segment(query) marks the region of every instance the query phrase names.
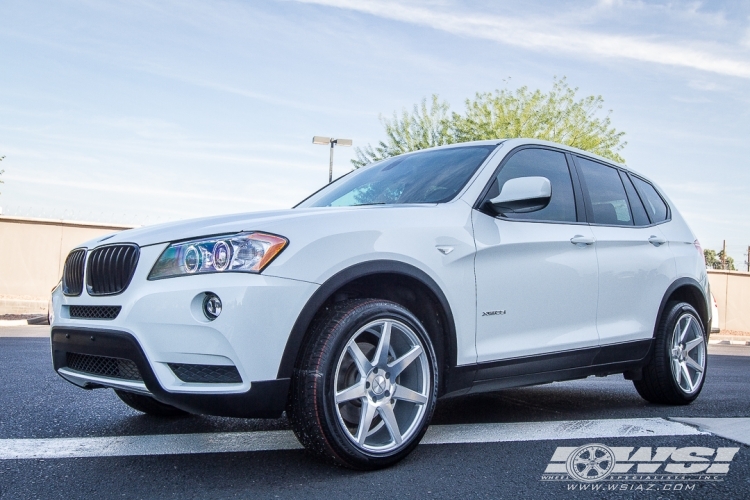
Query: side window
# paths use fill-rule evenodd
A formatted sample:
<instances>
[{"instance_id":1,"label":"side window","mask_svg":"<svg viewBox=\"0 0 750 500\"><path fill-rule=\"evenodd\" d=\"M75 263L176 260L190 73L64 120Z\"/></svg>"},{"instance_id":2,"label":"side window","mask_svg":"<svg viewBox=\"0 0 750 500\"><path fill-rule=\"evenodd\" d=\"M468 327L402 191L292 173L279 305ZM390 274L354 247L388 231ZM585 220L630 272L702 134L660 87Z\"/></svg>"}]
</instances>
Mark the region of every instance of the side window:
<instances>
[{"instance_id":1,"label":"side window","mask_svg":"<svg viewBox=\"0 0 750 500\"><path fill-rule=\"evenodd\" d=\"M559 152L542 149L524 149L515 153L504 165L493 182L486 198L491 199L498 195L506 181L515 178L537 176L545 177L550 180L552 196L549 205L543 209L535 212L514 214L503 214L507 218L523 220L535 220L569 222L577 222L575 200L570 173L565 155Z\"/></svg>"},{"instance_id":2,"label":"side window","mask_svg":"<svg viewBox=\"0 0 750 500\"><path fill-rule=\"evenodd\" d=\"M634 221L636 226L647 226L651 224L642 202L628 175L621 171L620 173L621 179L625 187L632 211Z\"/></svg>"},{"instance_id":3,"label":"side window","mask_svg":"<svg viewBox=\"0 0 750 500\"><path fill-rule=\"evenodd\" d=\"M633 226L633 222L625 190L617 169L580 157L575 157L584 180L585 188L593 215L593 223L608 225Z\"/></svg>"},{"instance_id":4,"label":"side window","mask_svg":"<svg viewBox=\"0 0 750 500\"><path fill-rule=\"evenodd\" d=\"M666 204L661 197L656 191L651 184L636 177L631 177L636 187L641 195L646 209L653 223L657 223L665 221L668 213Z\"/></svg>"}]
</instances>

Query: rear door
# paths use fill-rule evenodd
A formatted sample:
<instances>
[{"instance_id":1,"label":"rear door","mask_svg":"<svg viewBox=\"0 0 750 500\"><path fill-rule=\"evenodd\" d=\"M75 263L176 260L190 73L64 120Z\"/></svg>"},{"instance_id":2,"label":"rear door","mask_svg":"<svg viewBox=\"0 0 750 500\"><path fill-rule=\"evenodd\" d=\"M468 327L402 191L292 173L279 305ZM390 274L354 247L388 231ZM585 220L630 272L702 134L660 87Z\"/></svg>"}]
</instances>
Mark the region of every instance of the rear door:
<instances>
[{"instance_id":1,"label":"rear door","mask_svg":"<svg viewBox=\"0 0 750 500\"><path fill-rule=\"evenodd\" d=\"M576 155L575 160L579 172L587 208L587 214L596 243L595 247L598 266L598 285L597 328L602 345L648 339L652 337L657 314L662 298L675 276L675 266L673 256L665 237L656 223L652 222L637 191L625 171Z\"/></svg>"}]
</instances>

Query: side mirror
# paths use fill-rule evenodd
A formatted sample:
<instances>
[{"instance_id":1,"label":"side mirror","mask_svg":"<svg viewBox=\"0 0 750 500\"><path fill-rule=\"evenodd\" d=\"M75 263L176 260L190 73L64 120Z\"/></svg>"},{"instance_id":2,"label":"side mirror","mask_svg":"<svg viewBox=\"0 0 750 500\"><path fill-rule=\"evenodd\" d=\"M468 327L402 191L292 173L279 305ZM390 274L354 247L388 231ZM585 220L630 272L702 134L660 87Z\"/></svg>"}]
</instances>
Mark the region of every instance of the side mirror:
<instances>
[{"instance_id":1,"label":"side mirror","mask_svg":"<svg viewBox=\"0 0 750 500\"><path fill-rule=\"evenodd\" d=\"M508 180L503 186L499 195L488 202L495 211L500 214L505 213L525 213L537 211L544 208L549 204L551 197L551 184L548 178L535 176L536 177L521 177Z\"/></svg>"}]
</instances>

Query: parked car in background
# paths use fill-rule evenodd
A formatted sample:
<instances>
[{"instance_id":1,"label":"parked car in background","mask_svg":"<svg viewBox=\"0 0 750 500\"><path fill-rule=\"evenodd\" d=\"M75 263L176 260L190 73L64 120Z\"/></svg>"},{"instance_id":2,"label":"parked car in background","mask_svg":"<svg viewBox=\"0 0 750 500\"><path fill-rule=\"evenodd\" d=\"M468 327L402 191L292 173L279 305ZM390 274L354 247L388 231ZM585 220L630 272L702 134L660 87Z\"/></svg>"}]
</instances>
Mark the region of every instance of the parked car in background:
<instances>
[{"instance_id":1,"label":"parked car in background","mask_svg":"<svg viewBox=\"0 0 750 500\"><path fill-rule=\"evenodd\" d=\"M712 322L708 280L700 245L675 207L654 183L623 166L579 150L543 141L515 139L457 144L405 154L350 172L289 210L221 216L134 229L82 244L68 255L61 284L53 291L52 344L54 369L65 379L84 388L111 388L129 406L152 415L170 416L186 412L237 417L279 417L285 409L300 443L320 457L352 468L371 469L392 465L413 450L427 429L438 398L622 372L645 400L679 406L695 400L704 385L706 365L706 327Z\"/></svg>"}]
</instances>

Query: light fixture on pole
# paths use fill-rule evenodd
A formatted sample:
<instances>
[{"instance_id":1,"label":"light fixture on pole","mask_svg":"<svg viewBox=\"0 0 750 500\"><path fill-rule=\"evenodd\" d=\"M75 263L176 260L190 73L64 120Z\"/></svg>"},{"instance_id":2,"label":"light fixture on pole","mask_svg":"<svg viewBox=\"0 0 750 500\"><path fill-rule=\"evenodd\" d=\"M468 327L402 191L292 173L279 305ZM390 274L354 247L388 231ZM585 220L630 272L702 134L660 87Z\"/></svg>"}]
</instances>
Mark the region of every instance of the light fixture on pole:
<instances>
[{"instance_id":1,"label":"light fixture on pole","mask_svg":"<svg viewBox=\"0 0 750 500\"><path fill-rule=\"evenodd\" d=\"M335 145L343 146L347 147L352 146L352 139L338 139L329 137L317 136L313 136L313 144L324 145L330 145L329 172L329 183L332 182L333 157L334 149Z\"/></svg>"}]
</instances>

